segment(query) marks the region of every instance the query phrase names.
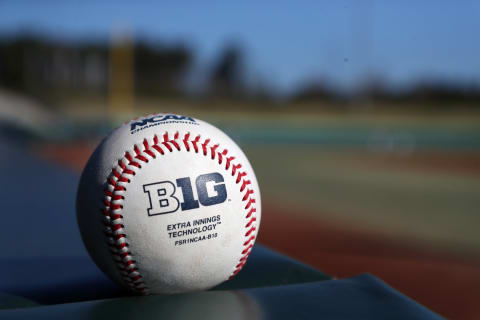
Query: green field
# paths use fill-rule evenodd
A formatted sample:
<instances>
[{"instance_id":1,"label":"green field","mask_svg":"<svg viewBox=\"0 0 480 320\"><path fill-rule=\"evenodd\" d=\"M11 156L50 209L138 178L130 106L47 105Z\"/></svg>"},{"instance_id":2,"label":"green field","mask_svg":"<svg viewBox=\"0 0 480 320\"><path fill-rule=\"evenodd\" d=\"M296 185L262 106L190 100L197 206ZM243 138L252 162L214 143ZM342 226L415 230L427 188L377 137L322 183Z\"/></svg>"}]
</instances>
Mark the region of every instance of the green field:
<instances>
[{"instance_id":1,"label":"green field","mask_svg":"<svg viewBox=\"0 0 480 320\"><path fill-rule=\"evenodd\" d=\"M217 113L203 118L210 119L228 132L242 144L257 173L265 202L279 207L288 207L296 214L307 214L322 221L332 221L345 226L396 236L415 245L427 245L454 251L462 250L475 254L480 248L480 238L477 233L480 222L480 121L478 114L437 114L433 115L386 114L382 115L366 114L349 115L335 114L284 114L271 117L267 114L251 115L222 116Z\"/></svg>"},{"instance_id":2,"label":"green field","mask_svg":"<svg viewBox=\"0 0 480 320\"><path fill-rule=\"evenodd\" d=\"M272 203L280 207L286 204L297 213L305 212L324 220L333 220L339 223L377 232L404 236L413 241L441 245L442 247L480 249L480 240L477 229L480 224L480 175L473 176L468 174L414 169L405 167L395 168L379 164L376 158L381 158L385 155L359 155L359 151L326 151L310 146L256 146L247 146L246 151L256 171L266 203Z\"/></svg>"}]
</instances>

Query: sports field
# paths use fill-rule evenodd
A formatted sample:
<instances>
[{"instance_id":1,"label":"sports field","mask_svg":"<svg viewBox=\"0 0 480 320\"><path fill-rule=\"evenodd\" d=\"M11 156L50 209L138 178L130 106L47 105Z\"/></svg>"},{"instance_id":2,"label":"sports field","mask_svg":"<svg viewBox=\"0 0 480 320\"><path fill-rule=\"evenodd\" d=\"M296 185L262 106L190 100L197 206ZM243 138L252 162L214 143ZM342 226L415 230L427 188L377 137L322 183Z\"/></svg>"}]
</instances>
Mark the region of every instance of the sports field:
<instances>
[{"instance_id":1,"label":"sports field","mask_svg":"<svg viewBox=\"0 0 480 320\"><path fill-rule=\"evenodd\" d=\"M230 134L242 146L253 165L261 187L264 209L259 241L337 277L353 276L366 271L377 275L401 291L443 315L456 318L473 319L480 315L480 310L474 298L480 296L480 240L477 229L480 224L480 125L480 114L473 113L437 114L374 114L290 113L222 113L180 108L177 112L192 115L216 124ZM80 171L97 141L88 141L37 144L32 148L43 156Z\"/></svg>"},{"instance_id":2,"label":"sports field","mask_svg":"<svg viewBox=\"0 0 480 320\"><path fill-rule=\"evenodd\" d=\"M452 114L374 114L370 113L350 114L286 113L271 117L267 114L223 116L215 122L240 142L251 160L258 175L267 204L290 208L306 213L312 218L326 219L341 225L351 225L361 229L405 237L406 242L432 245L443 250L477 252L480 248L480 238L478 234L480 200L480 114L459 112Z\"/></svg>"}]
</instances>

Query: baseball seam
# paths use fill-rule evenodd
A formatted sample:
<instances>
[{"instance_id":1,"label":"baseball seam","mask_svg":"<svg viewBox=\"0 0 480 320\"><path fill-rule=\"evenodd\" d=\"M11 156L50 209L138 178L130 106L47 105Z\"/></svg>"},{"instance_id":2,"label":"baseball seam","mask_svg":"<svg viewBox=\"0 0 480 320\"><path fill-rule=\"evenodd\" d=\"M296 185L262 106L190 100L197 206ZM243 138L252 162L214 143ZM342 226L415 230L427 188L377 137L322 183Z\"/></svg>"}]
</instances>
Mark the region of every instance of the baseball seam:
<instances>
[{"instance_id":1,"label":"baseball seam","mask_svg":"<svg viewBox=\"0 0 480 320\"><path fill-rule=\"evenodd\" d=\"M142 163L148 163L150 159L155 159L166 154L167 152L182 151L182 144L185 151L199 153L206 157L210 154L211 161L217 159L219 164L225 163L225 170L236 178L235 183L240 186L240 193L243 193L242 202L246 203L244 207L246 223L243 247L240 257L229 278L233 278L244 266L253 246L257 233L256 202L254 190L247 187L252 183L247 177L247 171L241 171L242 165L235 162L235 157L228 155L229 150L223 149L220 153L220 145L211 143L211 139L205 138L202 143L200 134L192 140L188 131L180 141L178 130L170 140L168 131L163 136L162 142L156 134L150 142L145 138L140 145L135 144L132 151L126 151L124 157L120 159L109 175L105 184L104 197L101 209L104 227L104 233L107 239L107 243L122 280L126 285L136 292L143 294L148 294L149 290L145 283L134 259L134 255L129 249L128 237L123 222L123 209L124 195L131 178L142 168Z\"/></svg>"}]
</instances>

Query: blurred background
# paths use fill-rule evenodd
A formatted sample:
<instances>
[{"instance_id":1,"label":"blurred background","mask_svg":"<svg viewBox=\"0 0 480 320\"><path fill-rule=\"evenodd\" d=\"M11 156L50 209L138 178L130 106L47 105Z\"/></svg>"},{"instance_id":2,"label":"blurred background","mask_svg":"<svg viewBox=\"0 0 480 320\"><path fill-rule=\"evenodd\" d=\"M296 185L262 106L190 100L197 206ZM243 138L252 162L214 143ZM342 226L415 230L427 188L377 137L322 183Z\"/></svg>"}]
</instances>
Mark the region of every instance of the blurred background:
<instances>
[{"instance_id":1,"label":"blurred background","mask_svg":"<svg viewBox=\"0 0 480 320\"><path fill-rule=\"evenodd\" d=\"M265 204L259 242L339 278L370 272L441 315L459 319L480 318L480 235L480 40L480 3L473 1L452 2L442 1L339 1L331 2L246 2L224 1L220 3L174 2L96 2L90 1L0 2L0 143L12 143L27 150L32 157L39 157L80 173L96 144L114 127L136 116L163 111L189 115L211 122L231 135L243 147L257 174Z\"/></svg>"}]
</instances>

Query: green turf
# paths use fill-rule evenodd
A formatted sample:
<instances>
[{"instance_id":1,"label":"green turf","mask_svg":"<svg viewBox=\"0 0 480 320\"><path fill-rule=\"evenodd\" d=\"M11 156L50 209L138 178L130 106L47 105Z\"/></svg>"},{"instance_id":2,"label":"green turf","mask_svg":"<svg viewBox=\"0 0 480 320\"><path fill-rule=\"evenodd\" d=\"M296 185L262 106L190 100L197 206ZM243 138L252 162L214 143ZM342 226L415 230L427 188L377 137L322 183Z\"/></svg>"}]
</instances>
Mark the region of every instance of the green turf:
<instances>
[{"instance_id":1,"label":"green turf","mask_svg":"<svg viewBox=\"0 0 480 320\"><path fill-rule=\"evenodd\" d=\"M294 214L308 214L321 220L335 221L342 225L398 236L415 244L426 244L454 250L464 249L475 254L480 248L478 229L480 225L480 173L472 174L441 168L432 169L404 166L380 166L375 159L394 156L401 162L415 156L419 152L432 159L451 155L467 157L472 154L480 154L480 112L457 110L453 112L361 112L338 113L318 112L292 112L293 110L278 113L210 112L193 111L194 115L216 124L232 136L242 145L253 165L261 185L265 203L275 204L279 207L289 206Z\"/></svg>"},{"instance_id":2,"label":"green turf","mask_svg":"<svg viewBox=\"0 0 480 320\"><path fill-rule=\"evenodd\" d=\"M405 236L411 239L454 248L480 248L480 238L477 233L480 222L480 176L433 170L424 170L383 166L371 163L371 159L382 155L374 154L364 157L366 150L324 150L320 147L309 145L244 145L261 184L263 195L269 203L276 203L280 206L285 203L323 219L332 220L365 229Z\"/></svg>"}]
</instances>

